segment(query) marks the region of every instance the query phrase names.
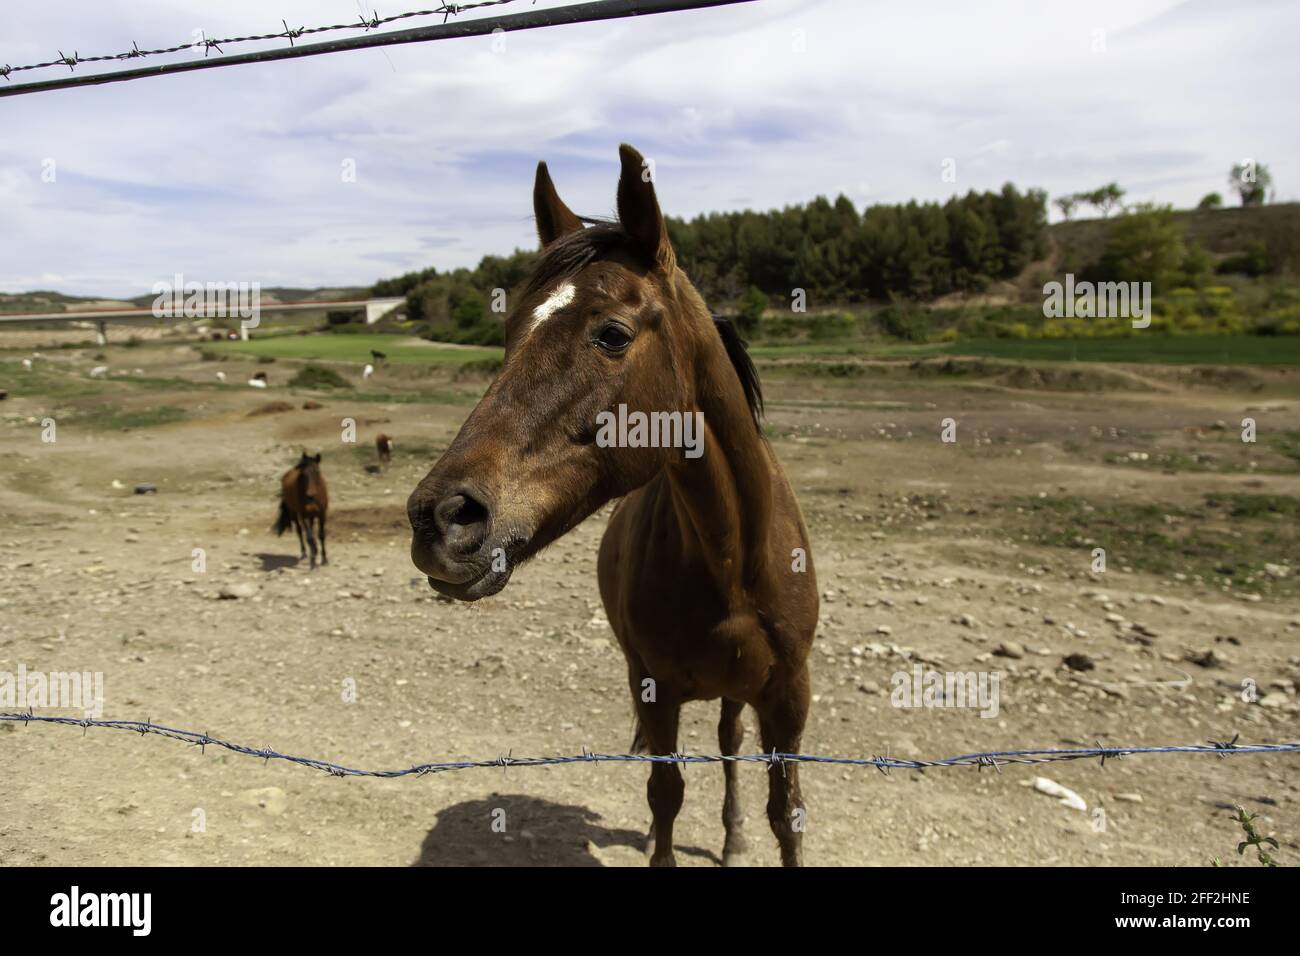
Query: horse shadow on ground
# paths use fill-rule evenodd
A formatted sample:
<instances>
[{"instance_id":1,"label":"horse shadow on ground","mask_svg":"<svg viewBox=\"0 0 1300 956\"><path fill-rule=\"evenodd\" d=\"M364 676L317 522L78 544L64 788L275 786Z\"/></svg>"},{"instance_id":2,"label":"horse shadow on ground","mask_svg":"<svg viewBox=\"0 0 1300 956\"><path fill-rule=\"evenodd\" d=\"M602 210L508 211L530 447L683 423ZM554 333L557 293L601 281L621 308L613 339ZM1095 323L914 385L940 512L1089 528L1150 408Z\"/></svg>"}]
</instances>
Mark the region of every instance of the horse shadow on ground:
<instances>
[{"instance_id":1,"label":"horse shadow on ground","mask_svg":"<svg viewBox=\"0 0 1300 956\"><path fill-rule=\"evenodd\" d=\"M599 852L603 848L631 848L642 854L647 846L645 832L601 825L601 815L584 806L563 804L520 794L502 794L456 804L439 811L436 822L423 839L419 856L411 866L595 867L608 865ZM715 855L703 849L678 846L677 853L707 857L719 863ZM619 853L620 860L627 861L627 853Z\"/></svg>"},{"instance_id":2,"label":"horse shadow on ground","mask_svg":"<svg viewBox=\"0 0 1300 956\"><path fill-rule=\"evenodd\" d=\"M261 563L260 571L270 572L284 568L295 567L301 563L302 559L293 555L262 553L258 553L254 555Z\"/></svg>"}]
</instances>

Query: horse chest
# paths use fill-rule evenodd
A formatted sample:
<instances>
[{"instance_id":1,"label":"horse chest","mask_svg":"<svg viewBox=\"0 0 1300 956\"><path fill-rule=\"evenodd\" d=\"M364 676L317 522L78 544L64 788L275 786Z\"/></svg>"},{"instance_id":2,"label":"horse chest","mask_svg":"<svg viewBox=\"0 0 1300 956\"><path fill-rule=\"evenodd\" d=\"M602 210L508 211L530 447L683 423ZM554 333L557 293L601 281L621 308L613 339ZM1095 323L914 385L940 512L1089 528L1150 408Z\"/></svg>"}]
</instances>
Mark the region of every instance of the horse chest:
<instances>
[{"instance_id":1,"label":"horse chest","mask_svg":"<svg viewBox=\"0 0 1300 956\"><path fill-rule=\"evenodd\" d=\"M691 594L689 590L674 597L651 588L647 594L630 594L615 628L624 650L639 659L654 678L671 684L685 699L727 697L746 699L756 694L766 681L774 661L769 644L756 616L748 612L728 613L715 595Z\"/></svg>"}]
</instances>

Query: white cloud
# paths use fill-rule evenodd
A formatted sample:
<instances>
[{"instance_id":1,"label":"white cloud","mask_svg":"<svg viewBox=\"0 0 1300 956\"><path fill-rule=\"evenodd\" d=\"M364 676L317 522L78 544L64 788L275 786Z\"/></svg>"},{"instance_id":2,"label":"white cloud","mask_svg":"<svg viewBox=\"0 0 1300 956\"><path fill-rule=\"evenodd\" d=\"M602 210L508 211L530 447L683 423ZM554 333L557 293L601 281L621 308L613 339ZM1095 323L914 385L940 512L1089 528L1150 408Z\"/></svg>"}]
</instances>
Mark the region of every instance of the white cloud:
<instances>
[{"instance_id":1,"label":"white cloud","mask_svg":"<svg viewBox=\"0 0 1300 956\"><path fill-rule=\"evenodd\" d=\"M1300 83L1300 63L1290 48L1300 10L1281 0L1218 4L1211 0L1053 3L1032 0L897 2L766 0L731 7L509 34L502 53L483 37L224 69L3 100L5 135L0 141L0 199L6 214L0 246L0 289L11 291L57 282L64 292L135 295L177 271L202 279L300 285L363 283L415 267L471 265L482 255L534 243L530 204L532 165L545 157L567 202L582 213L612 212L619 141L630 141L654 158L665 211L681 216L741 205L769 208L843 190L857 203L932 199L1010 181L1060 194L1118 179L1133 197L1190 205L1209 190L1226 191L1226 169L1248 155L1270 163L1283 197L1297 194L1286 160L1298 153L1290 94ZM0 62L27 63L61 47L87 55L189 37L200 26L210 35L249 32L355 19L357 0L283 0L270 18L262 3L144 0L111 17L20 4L7 12ZM57 182L41 182L41 163L56 160ZM941 163L956 159L957 182L942 181ZM356 183L342 182L342 163L356 161Z\"/></svg>"}]
</instances>

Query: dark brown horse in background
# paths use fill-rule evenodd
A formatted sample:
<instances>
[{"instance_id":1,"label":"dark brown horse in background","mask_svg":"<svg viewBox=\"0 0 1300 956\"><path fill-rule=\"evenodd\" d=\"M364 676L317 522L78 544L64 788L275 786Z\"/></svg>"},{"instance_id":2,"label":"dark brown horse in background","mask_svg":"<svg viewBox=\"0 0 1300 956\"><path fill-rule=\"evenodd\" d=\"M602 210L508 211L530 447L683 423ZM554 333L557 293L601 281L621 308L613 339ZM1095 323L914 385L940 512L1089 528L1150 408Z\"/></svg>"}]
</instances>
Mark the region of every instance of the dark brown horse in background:
<instances>
[{"instance_id":1,"label":"dark brown horse in background","mask_svg":"<svg viewBox=\"0 0 1300 956\"><path fill-rule=\"evenodd\" d=\"M617 221L586 226L559 198L544 164L538 166L533 202L543 251L534 273L511 301L503 367L448 449L408 499L413 560L439 592L470 602L503 589L515 567L613 499L622 497L603 537L598 564L601 599L624 654L638 723L637 741L659 756L677 751L680 706L688 701L722 698L718 738L722 754L737 754L742 742L741 712L746 703L757 711L764 752L798 753L809 704L808 656L818 616L817 590L806 532L793 492L758 424L761 399L756 373L732 325L715 320L677 263L645 162L634 149L622 146ZM624 405L628 412L703 414L702 454L688 454L680 447L618 447L598 439L600 418ZM798 764L770 764L767 813L786 865L800 864L803 811ZM646 791L653 817L651 865L673 865L673 826L685 789L679 765L655 762ZM725 762L724 863L735 863L744 849L735 764Z\"/></svg>"},{"instance_id":2,"label":"dark brown horse in background","mask_svg":"<svg viewBox=\"0 0 1300 956\"><path fill-rule=\"evenodd\" d=\"M283 475L279 514L273 530L280 536L291 526L297 531L300 548L300 558L307 557L307 547L303 545L305 532L306 545L310 547L310 568L315 569L317 561L317 547L313 523L319 528L321 564L328 564L326 548L326 521L328 506L328 491L320 467L321 455L309 456L304 451L298 463Z\"/></svg>"}]
</instances>

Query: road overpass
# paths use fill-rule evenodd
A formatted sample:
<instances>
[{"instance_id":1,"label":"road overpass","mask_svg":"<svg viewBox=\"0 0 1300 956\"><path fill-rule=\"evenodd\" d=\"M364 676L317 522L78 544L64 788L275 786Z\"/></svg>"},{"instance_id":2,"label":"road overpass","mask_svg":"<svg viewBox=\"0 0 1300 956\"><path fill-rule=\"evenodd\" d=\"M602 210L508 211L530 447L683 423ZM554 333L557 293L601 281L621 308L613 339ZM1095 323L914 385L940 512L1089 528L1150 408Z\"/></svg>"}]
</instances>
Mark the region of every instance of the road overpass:
<instances>
[{"instance_id":1,"label":"road overpass","mask_svg":"<svg viewBox=\"0 0 1300 956\"><path fill-rule=\"evenodd\" d=\"M192 321L208 318L235 318L226 310L212 310L210 315L205 307L192 315L174 316L151 309L95 310L25 313L0 313L0 332L8 325L51 323L85 323L95 325L97 345L107 345L107 325L112 324L134 325L163 323L173 320ZM358 311L363 313L367 325L373 324L406 302L403 297L347 300L328 300L258 304L257 316L304 311ZM243 339L248 340L248 329L241 321L240 332Z\"/></svg>"}]
</instances>

